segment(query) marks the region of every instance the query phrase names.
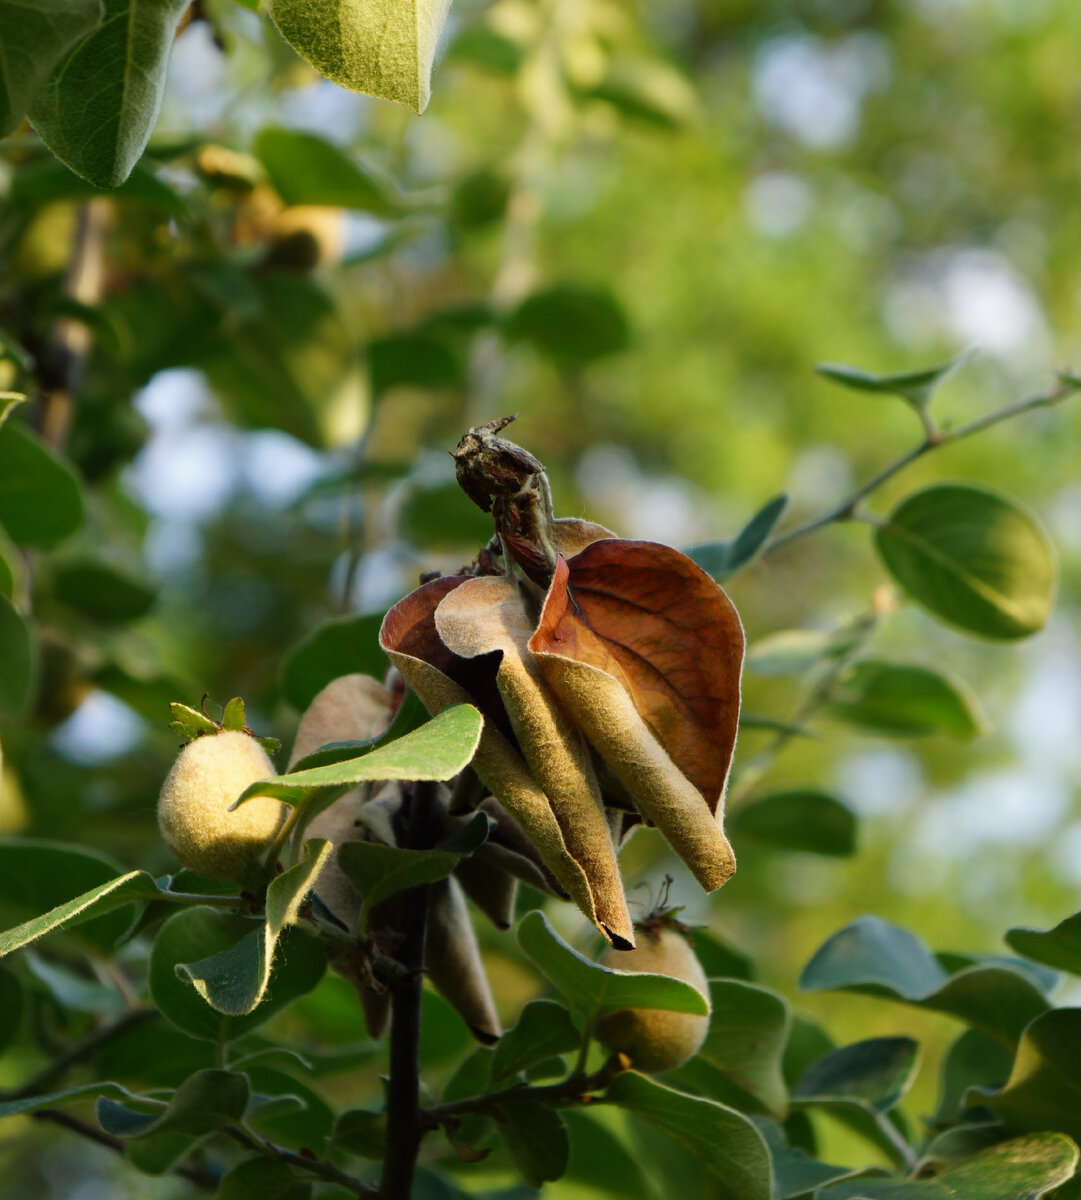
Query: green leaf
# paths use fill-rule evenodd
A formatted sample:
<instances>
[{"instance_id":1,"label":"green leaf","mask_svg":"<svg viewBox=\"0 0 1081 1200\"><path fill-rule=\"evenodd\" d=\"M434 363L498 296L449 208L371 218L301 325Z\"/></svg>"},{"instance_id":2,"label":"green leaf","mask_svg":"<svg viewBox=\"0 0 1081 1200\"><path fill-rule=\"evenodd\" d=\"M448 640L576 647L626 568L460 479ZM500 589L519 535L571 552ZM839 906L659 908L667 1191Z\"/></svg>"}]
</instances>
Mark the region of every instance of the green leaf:
<instances>
[{"instance_id":1,"label":"green leaf","mask_svg":"<svg viewBox=\"0 0 1081 1200\"><path fill-rule=\"evenodd\" d=\"M512 1161L525 1183L531 1187L540 1188L544 1183L561 1178L567 1169L570 1147L566 1125L558 1112L537 1100L521 1098L501 1102L500 1109L505 1121L499 1126Z\"/></svg>"},{"instance_id":2,"label":"green leaf","mask_svg":"<svg viewBox=\"0 0 1081 1200\"><path fill-rule=\"evenodd\" d=\"M775 1192L774 1200L802 1200L827 1184L862 1174L866 1171L831 1165L817 1160L808 1154L803 1148L786 1145L784 1132L772 1120L758 1119L755 1123L765 1140L769 1149L773 1170ZM878 1168L870 1168L877 1173Z\"/></svg>"},{"instance_id":3,"label":"green leaf","mask_svg":"<svg viewBox=\"0 0 1081 1200\"><path fill-rule=\"evenodd\" d=\"M293 270L270 269L248 278L255 295L255 310L244 314L225 307L217 332L186 348L192 365L205 371L212 386L233 419L246 427L280 429L319 449L350 443L363 434L368 412L367 386L361 371L359 349L332 296L312 278Z\"/></svg>"},{"instance_id":4,"label":"green leaf","mask_svg":"<svg viewBox=\"0 0 1081 1200\"><path fill-rule=\"evenodd\" d=\"M757 640L748 647L746 665L748 669L761 676L775 676L801 673L819 662L830 653L833 639L831 635L821 631L796 629L782 631Z\"/></svg>"},{"instance_id":5,"label":"green leaf","mask_svg":"<svg viewBox=\"0 0 1081 1200\"><path fill-rule=\"evenodd\" d=\"M431 73L439 40L450 6L449 0L270 0L270 15L287 41L316 70L342 87L404 104L418 114L423 112L429 102Z\"/></svg>"},{"instance_id":6,"label":"green leaf","mask_svg":"<svg viewBox=\"0 0 1081 1200\"><path fill-rule=\"evenodd\" d=\"M263 128L255 138L253 151L265 168L272 185L287 205L331 206L368 212L378 216L394 216L398 207L389 183L362 166L337 145L308 132L279 128Z\"/></svg>"},{"instance_id":7,"label":"green leaf","mask_svg":"<svg viewBox=\"0 0 1081 1200\"><path fill-rule=\"evenodd\" d=\"M962 739L973 738L986 730L986 722L975 695L963 681L944 673L917 666L864 659L846 668L835 683L829 697L828 712L861 729L886 736L913 737L942 734Z\"/></svg>"},{"instance_id":8,"label":"green leaf","mask_svg":"<svg viewBox=\"0 0 1081 1200\"><path fill-rule=\"evenodd\" d=\"M904 499L875 531L875 545L890 574L911 597L938 618L976 636L994 640L1013 640L1031 635L1044 626L1053 607L1057 570L1052 546L1034 514L1014 500L992 490L971 485L943 484L926 488Z\"/></svg>"},{"instance_id":9,"label":"green leaf","mask_svg":"<svg viewBox=\"0 0 1081 1200\"><path fill-rule=\"evenodd\" d=\"M155 603L158 594L152 586L131 574L92 559L66 561L57 565L52 572L53 595L59 601L97 621L112 623L128 623L145 615Z\"/></svg>"},{"instance_id":10,"label":"green leaf","mask_svg":"<svg viewBox=\"0 0 1081 1200\"><path fill-rule=\"evenodd\" d=\"M239 732L244 730L246 726L246 707L242 697L233 697L227 703L223 711L222 722L223 728L228 731Z\"/></svg>"},{"instance_id":11,"label":"green leaf","mask_svg":"<svg viewBox=\"0 0 1081 1200\"><path fill-rule=\"evenodd\" d=\"M295 928L285 929L278 941L271 986L262 1003L246 1016L227 1016L213 1009L186 979L178 977L177 965L196 963L237 944L252 932L252 921L208 907L200 906L181 910L162 925L150 954L149 979L151 998L168 1021L195 1038L214 1041L236 1039L259 1026L298 997L312 990L323 976L327 960L319 942ZM260 937L264 936L261 927L256 928Z\"/></svg>"},{"instance_id":12,"label":"green leaf","mask_svg":"<svg viewBox=\"0 0 1081 1200\"><path fill-rule=\"evenodd\" d=\"M845 990L886 997L956 1017L1008 1045L1016 1042L1025 1026L1048 1008L1048 1001L1031 977L1018 967L998 964L969 966L950 976L920 940L904 929L874 917L861 917L831 936L808 962L799 980L802 990Z\"/></svg>"},{"instance_id":13,"label":"green leaf","mask_svg":"<svg viewBox=\"0 0 1081 1200\"><path fill-rule=\"evenodd\" d=\"M752 1122L737 1112L713 1101L684 1095L634 1072L626 1072L616 1077L605 1093L606 1101L641 1117L704 1163L716 1177L718 1188L716 1195L723 1200L772 1200L772 1187L769 1151L761 1134Z\"/></svg>"},{"instance_id":14,"label":"green leaf","mask_svg":"<svg viewBox=\"0 0 1081 1200\"><path fill-rule=\"evenodd\" d=\"M26 394L21 392L5 391L0 391L0 427L4 424L16 407L27 400ZM4 344L4 336L0 333L0 355L9 348Z\"/></svg>"},{"instance_id":15,"label":"green leaf","mask_svg":"<svg viewBox=\"0 0 1081 1200\"><path fill-rule=\"evenodd\" d=\"M220 1179L215 1196L216 1200L309 1200L312 1190L312 1184L296 1177L287 1164L270 1158L260 1156L242 1162L231 1169Z\"/></svg>"},{"instance_id":16,"label":"green leaf","mask_svg":"<svg viewBox=\"0 0 1081 1200\"><path fill-rule=\"evenodd\" d=\"M316 791L352 786L365 781L406 780L448 780L461 771L471 760L479 742L483 720L478 710L469 705L456 705L446 710L418 729L362 756L257 782L243 792L234 807L254 796L271 796L300 807L306 805Z\"/></svg>"},{"instance_id":17,"label":"green leaf","mask_svg":"<svg viewBox=\"0 0 1081 1200\"><path fill-rule=\"evenodd\" d=\"M1004 1122L1010 1131L1020 1133L1051 1129L1063 1132L1076 1140L1081 1138L1081 1008L1052 1009L1036 1019L1023 1032L1007 1083L997 1092L978 1087L971 1089L965 1103L986 1105Z\"/></svg>"},{"instance_id":18,"label":"green leaf","mask_svg":"<svg viewBox=\"0 0 1081 1200\"><path fill-rule=\"evenodd\" d=\"M388 336L369 343L367 349L369 376L373 395L378 397L391 388L398 386L432 389L455 387L462 382L464 375L463 364L455 353L445 342L424 333L401 333Z\"/></svg>"},{"instance_id":19,"label":"green leaf","mask_svg":"<svg viewBox=\"0 0 1081 1200\"><path fill-rule=\"evenodd\" d=\"M566 367L581 367L596 359L626 349L630 342L630 330L624 310L608 289L574 283L561 283L535 292L526 298L506 319L505 331L510 338L528 341Z\"/></svg>"},{"instance_id":20,"label":"green leaf","mask_svg":"<svg viewBox=\"0 0 1081 1200\"><path fill-rule=\"evenodd\" d=\"M1019 927L1011 928L1005 936L1006 942L1018 953L1029 959L1046 964L1074 975L1081 975L1081 912L1065 919L1051 929L1043 931Z\"/></svg>"},{"instance_id":21,"label":"green leaf","mask_svg":"<svg viewBox=\"0 0 1081 1200\"><path fill-rule=\"evenodd\" d=\"M644 1177L637 1155L622 1137L591 1113L569 1108L562 1113L570 1139L570 1156L566 1174L567 1181L589 1190L588 1195L592 1197L602 1194L614 1196L621 1200L652 1200L653 1194Z\"/></svg>"},{"instance_id":22,"label":"green leaf","mask_svg":"<svg viewBox=\"0 0 1081 1200\"><path fill-rule=\"evenodd\" d=\"M386 1113L360 1109L345 1111L337 1118L332 1136L333 1146L355 1156L381 1161L386 1152Z\"/></svg>"},{"instance_id":23,"label":"green leaf","mask_svg":"<svg viewBox=\"0 0 1081 1200\"><path fill-rule=\"evenodd\" d=\"M435 483L412 481L406 488L398 514L398 526L400 535L418 548L452 550L486 544L491 535L491 517L471 502L451 478Z\"/></svg>"},{"instance_id":24,"label":"green leaf","mask_svg":"<svg viewBox=\"0 0 1081 1200\"><path fill-rule=\"evenodd\" d=\"M349 841L339 846L337 863L363 900L358 925L359 930L365 931L367 918L373 907L398 892L447 878L458 864L460 856L452 852L408 850L373 842Z\"/></svg>"},{"instance_id":25,"label":"green leaf","mask_svg":"<svg viewBox=\"0 0 1081 1200\"><path fill-rule=\"evenodd\" d=\"M12 839L0 844L0 920L23 919L23 923L0 934L0 958L62 927L78 926L78 936L108 951L131 924L131 911L109 912L113 909L131 904L133 900L154 898L160 892L152 877L140 870L118 875L116 866L105 857L72 847L29 839Z\"/></svg>"},{"instance_id":26,"label":"green leaf","mask_svg":"<svg viewBox=\"0 0 1081 1200\"><path fill-rule=\"evenodd\" d=\"M50 156L39 161L23 164L12 179L9 200L14 206L39 207L60 202L78 202L97 197L108 197L112 202L127 201L161 212L180 216L188 210L184 198L143 163L138 164L124 183L115 188L100 188L75 174L60 162Z\"/></svg>"},{"instance_id":27,"label":"green leaf","mask_svg":"<svg viewBox=\"0 0 1081 1200\"><path fill-rule=\"evenodd\" d=\"M919 1049L916 1041L903 1037L870 1039L832 1050L808 1068L791 1092L793 1106L820 1108L830 1113L878 1146L901 1167L907 1165L909 1153L905 1143L886 1115L906 1093L916 1073Z\"/></svg>"},{"instance_id":28,"label":"green leaf","mask_svg":"<svg viewBox=\"0 0 1081 1200\"><path fill-rule=\"evenodd\" d=\"M697 114L698 104L693 85L684 74L660 59L637 56L614 58L602 80L582 94L592 99L605 100L627 117L637 118L666 129L677 129L686 125Z\"/></svg>"},{"instance_id":29,"label":"green leaf","mask_svg":"<svg viewBox=\"0 0 1081 1200\"><path fill-rule=\"evenodd\" d=\"M187 5L186 0L105 0L105 18L97 30L81 41L55 69L29 109L32 123L50 150L74 172L98 187L114 187L124 182L142 154L153 131L163 97L168 59L178 22Z\"/></svg>"},{"instance_id":30,"label":"green leaf","mask_svg":"<svg viewBox=\"0 0 1081 1200\"><path fill-rule=\"evenodd\" d=\"M80 970L74 964L70 965L44 958L32 950L27 950L21 959L29 973L40 982L63 1010L74 1012L85 1012L112 1018L118 1016L124 1006L123 998L114 986L110 986L88 976L86 967Z\"/></svg>"},{"instance_id":31,"label":"green leaf","mask_svg":"<svg viewBox=\"0 0 1081 1200\"><path fill-rule=\"evenodd\" d=\"M191 707L178 702L171 702L169 708L172 719L169 725L170 729L187 740L205 734L216 734L218 730L218 725L204 713Z\"/></svg>"},{"instance_id":32,"label":"green leaf","mask_svg":"<svg viewBox=\"0 0 1081 1200\"><path fill-rule=\"evenodd\" d=\"M857 818L848 807L828 794L809 789L801 789L769 794L749 801L734 809L726 821L727 833L737 841L744 837L773 848L813 853L831 856L848 856L856 851Z\"/></svg>"},{"instance_id":33,"label":"green leaf","mask_svg":"<svg viewBox=\"0 0 1081 1200\"><path fill-rule=\"evenodd\" d=\"M673 1081L740 1110L783 1115L787 1101L787 1091L781 1069L790 1016L788 1006L782 997L766 989L735 980L710 980L710 994L712 1013L706 1039L696 1058L670 1074Z\"/></svg>"},{"instance_id":34,"label":"green leaf","mask_svg":"<svg viewBox=\"0 0 1081 1200\"><path fill-rule=\"evenodd\" d=\"M197 962L176 964L178 977L189 980L202 998L218 1012L234 1017L245 1016L253 1012L264 1000L271 978L278 941L287 926L296 924L300 908L320 872L334 851L334 845L328 841L314 840L307 842L303 860L274 879L268 887L265 909L266 919L262 927L252 931L238 942Z\"/></svg>"},{"instance_id":35,"label":"green leaf","mask_svg":"<svg viewBox=\"0 0 1081 1200\"><path fill-rule=\"evenodd\" d=\"M357 673L380 679L385 675L389 664L377 642L383 614L339 617L321 624L287 652L282 664L281 683L285 698L298 710L304 711L325 686L342 675Z\"/></svg>"},{"instance_id":36,"label":"green leaf","mask_svg":"<svg viewBox=\"0 0 1081 1200\"><path fill-rule=\"evenodd\" d=\"M366 741L350 741L330 743L297 760L293 767L294 772L354 760L362 754L389 744L418 729L430 719L422 703L413 691L408 688L390 724L383 733Z\"/></svg>"},{"instance_id":37,"label":"green leaf","mask_svg":"<svg viewBox=\"0 0 1081 1200\"><path fill-rule=\"evenodd\" d=\"M770 500L748 523L732 542L717 542L700 544L683 551L717 581L721 582L752 563L757 557L775 527L783 515L788 503L788 495L782 494Z\"/></svg>"},{"instance_id":38,"label":"green leaf","mask_svg":"<svg viewBox=\"0 0 1081 1200\"><path fill-rule=\"evenodd\" d=\"M4 663L0 675L0 710L19 711L28 702L34 673L34 652L30 633L25 623L6 595L0 593L0 663Z\"/></svg>"},{"instance_id":39,"label":"green leaf","mask_svg":"<svg viewBox=\"0 0 1081 1200\"><path fill-rule=\"evenodd\" d=\"M815 365L817 373L834 382L853 390L898 396L918 408L926 406L937 387L953 372L969 360L974 351L969 349L947 362L930 368L893 375L878 375L840 364L822 363Z\"/></svg>"},{"instance_id":40,"label":"green leaf","mask_svg":"<svg viewBox=\"0 0 1081 1200\"><path fill-rule=\"evenodd\" d=\"M693 949L708 978L729 978L751 982L756 978L756 964L750 956L714 931L704 928L694 928L693 933Z\"/></svg>"},{"instance_id":41,"label":"green leaf","mask_svg":"<svg viewBox=\"0 0 1081 1200\"><path fill-rule=\"evenodd\" d=\"M123 1138L141 1138L152 1134L179 1133L190 1139L199 1138L242 1119L249 1102L249 1082L244 1074L218 1069L206 1069L194 1073L179 1086L163 1112L147 1113L139 1112L108 1097L100 1097L97 1103L97 1116L102 1128L115 1136Z\"/></svg>"},{"instance_id":42,"label":"green leaf","mask_svg":"<svg viewBox=\"0 0 1081 1200\"><path fill-rule=\"evenodd\" d=\"M263 1137L275 1143L299 1149L305 1146L321 1149L334 1127L335 1113L323 1096L305 1083L283 1070L258 1062L244 1068L251 1081L253 1096L260 1098L259 1109L248 1114L247 1125ZM301 1072L307 1076L308 1070L298 1063ZM340 1065L347 1065L349 1060L343 1060ZM234 1062L234 1069L238 1069L240 1064Z\"/></svg>"},{"instance_id":43,"label":"green leaf","mask_svg":"<svg viewBox=\"0 0 1081 1200\"><path fill-rule=\"evenodd\" d=\"M523 951L568 1001L590 1024L603 1013L629 1008L651 1008L708 1016L708 1007L701 993L690 984L667 976L611 969L591 961L571 948L555 931L543 913L535 911L526 915L519 924L518 941Z\"/></svg>"},{"instance_id":44,"label":"green leaf","mask_svg":"<svg viewBox=\"0 0 1081 1200\"><path fill-rule=\"evenodd\" d=\"M581 1040L581 1035L564 1007L555 1001L540 999L531 1002L523 1009L515 1026L504 1034L494 1050L491 1080L492 1086L499 1086L525 1070L549 1058L567 1053L577 1048Z\"/></svg>"},{"instance_id":45,"label":"green leaf","mask_svg":"<svg viewBox=\"0 0 1081 1200\"><path fill-rule=\"evenodd\" d=\"M8 970L0 968L0 1055L11 1044L18 1035L20 1029L23 1010L23 994L22 987L17 977Z\"/></svg>"},{"instance_id":46,"label":"green leaf","mask_svg":"<svg viewBox=\"0 0 1081 1200\"><path fill-rule=\"evenodd\" d=\"M977 1030L967 1029L950 1046L943 1060L941 1070L940 1099L931 1126L941 1128L957 1124L969 1106L965 1096L970 1088L985 1088L994 1092L1003 1087L1010 1074L1014 1056L1005 1046Z\"/></svg>"},{"instance_id":47,"label":"green leaf","mask_svg":"<svg viewBox=\"0 0 1081 1200\"><path fill-rule=\"evenodd\" d=\"M82 522L83 508L79 485L73 471L48 449L21 424L8 420L0 430L0 520L13 540L19 545L43 548L51 547L74 532Z\"/></svg>"},{"instance_id":48,"label":"green leaf","mask_svg":"<svg viewBox=\"0 0 1081 1200\"><path fill-rule=\"evenodd\" d=\"M105 12L101 0L4 0L0 5L0 137L6 137L18 127L37 93L55 67L74 45L99 25Z\"/></svg>"},{"instance_id":49,"label":"green leaf","mask_svg":"<svg viewBox=\"0 0 1081 1200\"><path fill-rule=\"evenodd\" d=\"M1078 1161L1078 1149L1069 1139L1057 1133L1039 1133L1001 1143L944 1170L933 1178L924 1180L866 1179L848 1181L816 1192L816 1200L1038 1200L1069 1179Z\"/></svg>"}]
</instances>

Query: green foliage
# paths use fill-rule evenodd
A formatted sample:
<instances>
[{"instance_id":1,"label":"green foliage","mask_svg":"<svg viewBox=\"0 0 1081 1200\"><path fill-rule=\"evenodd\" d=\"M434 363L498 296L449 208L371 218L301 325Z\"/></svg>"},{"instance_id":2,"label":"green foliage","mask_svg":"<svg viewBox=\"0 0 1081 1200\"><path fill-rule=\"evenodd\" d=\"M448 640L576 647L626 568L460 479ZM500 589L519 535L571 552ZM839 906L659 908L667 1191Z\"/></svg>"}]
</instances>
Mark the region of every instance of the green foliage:
<instances>
[{"instance_id":1,"label":"green foliage","mask_svg":"<svg viewBox=\"0 0 1081 1200\"><path fill-rule=\"evenodd\" d=\"M51 151L76 173L97 187L115 187L127 179L150 139L162 101L168 57L179 20L185 8L184 0L104 0L104 16L93 33L79 42L55 68L30 105L30 114L35 128Z\"/></svg>"},{"instance_id":2,"label":"green foliage","mask_svg":"<svg viewBox=\"0 0 1081 1200\"><path fill-rule=\"evenodd\" d=\"M571 1006L590 1023L604 1013L627 1008L652 1008L703 1015L707 1014L706 1002L696 988L682 981L665 976L607 968L591 961L575 951L557 934L542 912L528 913L519 925L518 940L524 952L563 995Z\"/></svg>"},{"instance_id":3,"label":"green foliage","mask_svg":"<svg viewBox=\"0 0 1081 1200\"><path fill-rule=\"evenodd\" d=\"M940 618L972 634L994 640L1012 640L1030 635L1044 626L1052 607L1056 581L1056 567L1052 547L1036 518L1016 501L985 488L952 484L927 488L906 498L875 531L875 544L892 576L916 601Z\"/></svg>"},{"instance_id":4,"label":"green foliage","mask_svg":"<svg viewBox=\"0 0 1081 1200\"><path fill-rule=\"evenodd\" d=\"M1073 215L1077 12L1059 0L1019 23L997 6L795 5L780 26L768 5L457 4L430 118L373 102L359 112L310 84L317 74L419 111L426 106L447 0L271 0L274 29L252 0L191 6L171 88L164 87L181 0L0 0L0 173L6 205L0 235L0 820L0 848L0 1116L36 1117L5 1125L9 1193L52 1194L35 1158L86 1132L125 1152L96 1183L121 1199L145 1190L127 1167L234 1200L364 1195L403 1144L391 1095L402 1059L376 1037L387 1007L418 982L421 1150L413 1200L692 1196L707 1200L1077 1200L1078 1009L1052 1005L1053 968L1081 975L1081 914L1068 917L1070 839L1032 846L1038 808L985 807L1020 828L995 830L948 869L934 838L984 771L993 802L1010 754L1054 796L1068 787L1051 736L1077 611L1076 420L1068 371L1046 394L1015 398L1072 347L1080 244ZM660 883L670 866L654 830L619 851L633 913L686 903L709 986L709 1032L697 1056L656 1082L604 1058L589 1036L598 1015L631 1006L704 1014L700 993L678 980L599 967L558 899L559 889L497 805L476 816L497 747L532 735L502 722L489 660L440 662L478 703L429 716L409 690L388 729L365 742L334 741L243 794L280 796L290 811L266 858L267 887L248 893L173 869L153 827L152 802L178 741L217 731L220 697L222 725L293 740L297 713L345 673L388 674L377 636L384 611L425 573L503 572L490 517L459 491L446 454L470 424L519 409L522 442L548 465L557 508L635 536L678 542L738 603L751 646L727 821L741 871L712 901ZM852 127L838 143L814 139L771 90L794 62L844 95ZM498 929L460 912L408 966L408 920L461 877ZM963 374L974 277L990 312L1000 287L1018 303ZM933 952L898 923L935 931L935 946L981 946L1021 909L1034 926L1005 935L1015 957ZM487 968L505 1032L493 1046L474 1045ZM786 985L823 931L838 927L802 972L818 1018L792 1011ZM438 802L440 828L407 845L417 793ZM1046 628L1057 599L1056 622L1032 648L974 648L953 633L1015 643ZM627 833L622 788L600 774L615 831ZM377 796L395 840L354 817ZM335 917L343 892L362 906L358 930ZM899 372L867 370L812 361L824 351ZM871 524L875 555L834 525ZM1055 552L1036 512L1063 536L1061 597ZM897 609L880 569L924 613ZM194 76L213 122L187 110ZM850 918L871 893L881 917Z\"/></svg>"}]
</instances>

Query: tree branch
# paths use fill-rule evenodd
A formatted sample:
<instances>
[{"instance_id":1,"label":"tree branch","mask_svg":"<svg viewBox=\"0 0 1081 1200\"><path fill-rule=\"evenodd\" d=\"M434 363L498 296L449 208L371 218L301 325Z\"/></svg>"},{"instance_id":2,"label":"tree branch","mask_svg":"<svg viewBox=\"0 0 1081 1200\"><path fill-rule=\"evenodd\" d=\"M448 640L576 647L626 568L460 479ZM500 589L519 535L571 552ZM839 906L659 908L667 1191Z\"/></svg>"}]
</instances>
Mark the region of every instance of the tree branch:
<instances>
[{"instance_id":1,"label":"tree branch","mask_svg":"<svg viewBox=\"0 0 1081 1200\"><path fill-rule=\"evenodd\" d=\"M882 469L821 515L775 537L762 550L758 558L764 558L829 524L852 519L856 516L860 503L875 491L911 464L931 451L963 440L995 425L1039 408L1054 406L1077 392L1081 383L1068 376L1060 376L1060 386L1052 391L1005 406L952 430L938 428L928 420L925 425L926 435L921 442Z\"/></svg>"},{"instance_id":2,"label":"tree branch","mask_svg":"<svg viewBox=\"0 0 1081 1200\"><path fill-rule=\"evenodd\" d=\"M379 1193L381 1200L410 1200L416 1163L424 1131L421 1126L419 1097L420 1077L419 1052L424 955L426 942L429 887L425 885L403 893L402 943L395 956L406 971L391 987L390 1074L387 1089L387 1147ZM434 783L416 782L407 801L406 829L402 841L404 848L428 849L438 836L435 822L436 788Z\"/></svg>"}]
</instances>

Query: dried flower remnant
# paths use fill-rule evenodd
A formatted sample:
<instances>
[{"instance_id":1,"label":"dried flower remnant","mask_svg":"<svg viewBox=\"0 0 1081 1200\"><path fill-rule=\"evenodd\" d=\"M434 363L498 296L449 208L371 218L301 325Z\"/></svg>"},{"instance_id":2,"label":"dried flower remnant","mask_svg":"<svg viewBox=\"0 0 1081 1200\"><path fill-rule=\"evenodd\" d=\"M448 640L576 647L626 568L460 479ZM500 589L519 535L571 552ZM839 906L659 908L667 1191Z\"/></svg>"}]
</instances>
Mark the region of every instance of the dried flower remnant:
<instances>
[{"instance_id":1,"label":"dried flower remnant","mask_svg":"<svg viewBox=\"0 0 1081 1200\"><path fill-rule=\"evenodd\" d=\"M737 731L744 638L738 614L722 589L687 557L662 544L618 539L607 529L580 520L556 519L544 468L530 453L499 436L512 417L471 429L453 453L459 482L468 496L493 515L495 538L468 569L424 584L386 614L380 644L432 713L465 700L479 706L487 721L474 765L478 775L534 845L557 882L618 949L635 945L610 832L640 818L658 827L707 891L722 885L735 870L734 856L722 829L723 799Z\"/></svg>"}]
</instances>

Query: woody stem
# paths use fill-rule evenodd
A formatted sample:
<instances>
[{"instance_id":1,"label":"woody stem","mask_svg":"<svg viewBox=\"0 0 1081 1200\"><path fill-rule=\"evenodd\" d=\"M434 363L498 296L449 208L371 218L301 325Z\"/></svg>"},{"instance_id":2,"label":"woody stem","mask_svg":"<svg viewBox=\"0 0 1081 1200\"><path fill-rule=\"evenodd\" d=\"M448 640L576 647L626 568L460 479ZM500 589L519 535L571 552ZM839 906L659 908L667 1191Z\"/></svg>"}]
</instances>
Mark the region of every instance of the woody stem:
<instances>
[{"instance_id":1,"label":"woody stem","mask_svg":"<svg viewBox=\"0 0 1081 1200\"><path fill-rule=\"evenodd\" d=\"M423 885L403 893L402 943L395 956L403 970L391 987L390 1073L387 1089L387 1148L379 1192L380 1200L409 1200L421 1141L423 1136L419 1097L420 1075L419 1052L424 959L429 898L429 885ZM407 796L407 822L401 846L412 849L428 849L435 840L435 785L426 781L412 784L412 794Z\"/></svg>"}]
</instances>

